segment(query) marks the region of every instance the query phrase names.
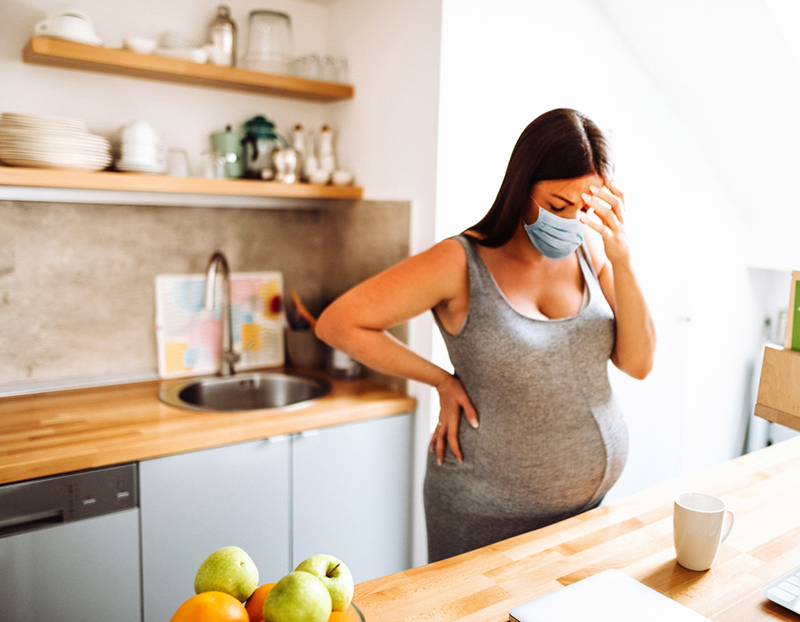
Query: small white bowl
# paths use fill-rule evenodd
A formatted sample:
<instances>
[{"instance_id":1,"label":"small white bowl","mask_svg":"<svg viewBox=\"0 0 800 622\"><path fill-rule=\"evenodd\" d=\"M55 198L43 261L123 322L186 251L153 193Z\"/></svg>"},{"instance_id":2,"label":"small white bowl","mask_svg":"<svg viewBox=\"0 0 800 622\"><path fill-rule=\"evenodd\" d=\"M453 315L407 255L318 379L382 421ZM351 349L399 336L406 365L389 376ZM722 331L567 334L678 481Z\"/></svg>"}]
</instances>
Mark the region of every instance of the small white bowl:
<instances>
[{"instance_id":1,"label":"small white bowl","mask_svg":"<svg viewBox=\"0 0 800 622\"><path fill-rule=\"evenodd\" d=\"M158 47L152 52L156 55L182 60L203 64L207 63L208 57L208 51L202 48L195 48L183 49Z\"/></svg>"},{"instance_id":2,"label":"small white bowl","mask_svg":"<svg viewBox=\"0 0 800 622\"><path fill-rule=\"evenodd\" d=\"M326 172L322 171L315 171L309 174L310 183L319 184L327 184L330 178L330 174Z\"/></svg>"},{"instance_id":3,"label":"small white bowl","mask_svg":"<svg viewBox=\"0 0 800 622\"><path fill-rule=\"evenodd\" d=\"M123 48L130 51L141 54L149 55L155 50L157 43L155 40L142 37L131 37L129 38L124 38L122 41Z\"/></svg>"},{"instance_id":4,"label":"small white bowl","mask_svg":"<svg viewBox=\"0 0 800 622\"><path fill-rule=\"evenodd\" d=\"M333 172L332 177L332 181L333 185L340 186L345 186L349 185L353 182L354 174L350 171L342 170L338 170Z\"/></svg>"}]
</instances>

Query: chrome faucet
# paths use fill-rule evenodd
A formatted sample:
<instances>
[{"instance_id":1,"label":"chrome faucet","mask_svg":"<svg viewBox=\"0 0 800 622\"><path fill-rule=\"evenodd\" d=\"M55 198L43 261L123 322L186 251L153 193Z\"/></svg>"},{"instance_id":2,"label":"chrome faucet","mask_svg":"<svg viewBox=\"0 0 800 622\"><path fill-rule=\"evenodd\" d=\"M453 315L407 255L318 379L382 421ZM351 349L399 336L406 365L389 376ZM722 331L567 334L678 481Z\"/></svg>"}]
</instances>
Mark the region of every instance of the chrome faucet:
<instances>
[{"instance_id":1,"label":"chrome faucet","mask_svg":"<svg viewBox=\"0 0 800 622\"><path fill-rule=\"evenodd\" d=\"M222 282L221 319L221 345L217 375L222 376L234 375L234 364L239 361L240 356L233 351L231 314L230 275L228 262L223 254L218 251L212 255L207 268L205 296L205 310L213 311L216 305L216 278L219 270Z\"/></svg>"}]
</instances>

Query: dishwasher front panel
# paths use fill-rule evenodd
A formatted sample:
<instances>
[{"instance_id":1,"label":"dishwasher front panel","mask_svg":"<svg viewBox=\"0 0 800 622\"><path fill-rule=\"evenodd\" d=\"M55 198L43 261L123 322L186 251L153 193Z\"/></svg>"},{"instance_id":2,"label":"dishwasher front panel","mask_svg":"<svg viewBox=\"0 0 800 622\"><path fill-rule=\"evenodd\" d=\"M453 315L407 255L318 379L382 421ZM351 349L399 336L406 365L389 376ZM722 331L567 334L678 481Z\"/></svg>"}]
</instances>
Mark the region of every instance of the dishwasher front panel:
<instances>
[{"instance_id":1,"label":"dishwasher front panel","mask_svg":"<svg viewBox=\"0 0 800 622\"><path fill-rule=\"evenodd\" d=\"M139 544L139 508L108 515L47 528L0 539L0 621L5 622L42 622L48 620L91 622L141 622L141 598Z\"/></svg>"},{"instance_id":2,"label":"dishwasher front panel","mask_svg":"<svg viewBox=\"0 0 800 622\"><path fill-rule=\"evenodd\" d=\"M0 622L42 622L48 620L91 622L142 622L138 484L135 464L90 471L0 487Z\"/></svg>"}]
</instances>

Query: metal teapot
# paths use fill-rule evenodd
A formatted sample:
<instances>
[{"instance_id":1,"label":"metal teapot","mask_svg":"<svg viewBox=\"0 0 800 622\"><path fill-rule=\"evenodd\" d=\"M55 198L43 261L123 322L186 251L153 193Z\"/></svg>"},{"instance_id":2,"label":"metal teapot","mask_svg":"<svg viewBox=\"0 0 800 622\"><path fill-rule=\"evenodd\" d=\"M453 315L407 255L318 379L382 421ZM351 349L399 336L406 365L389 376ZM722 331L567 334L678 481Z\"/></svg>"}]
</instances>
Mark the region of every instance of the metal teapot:
<instances>
[{"instance_id":1,"label":"metal teapot","mask_svg":"<svg viewBox=\"0 0 800 622\"><path fill-rule=\"evenodd\" d=\"M264 116L258 115L248 121L244 125L244 136L243 143L244 149L245 177L268 180L275 178L275 165L273 159L273 151L282 147L288 147L288 143L280 134L275 131L275 125Z\"/></svg>"}]
</instances>

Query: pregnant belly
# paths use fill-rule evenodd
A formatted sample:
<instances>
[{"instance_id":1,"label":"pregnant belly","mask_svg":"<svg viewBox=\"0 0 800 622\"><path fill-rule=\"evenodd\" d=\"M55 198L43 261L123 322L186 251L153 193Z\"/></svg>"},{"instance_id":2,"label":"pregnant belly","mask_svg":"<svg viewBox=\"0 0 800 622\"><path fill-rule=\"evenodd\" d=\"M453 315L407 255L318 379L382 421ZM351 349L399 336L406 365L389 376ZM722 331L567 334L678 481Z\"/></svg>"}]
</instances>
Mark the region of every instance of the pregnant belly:
<instances>
[{"instance_id":1,"label":"pregnant belly","mask_svg":"<svg viewBox=\"0 0 800 622\"><path fill-rule=\"evenodd\" d=\"M439 478L446 481L442 485L457 489L475 505L484 508L484 512L502 516L512 516L538 514L545 515L576 511L607 491L620 474L627 455L627 431L620 413L613 405L581 412L563 413L539 420L528 418L522 422L509 417L485 417L477 431L466 425L460 426L459 437L465 463L460 464L449 454Z\"/></svg>"}]
</instances>

